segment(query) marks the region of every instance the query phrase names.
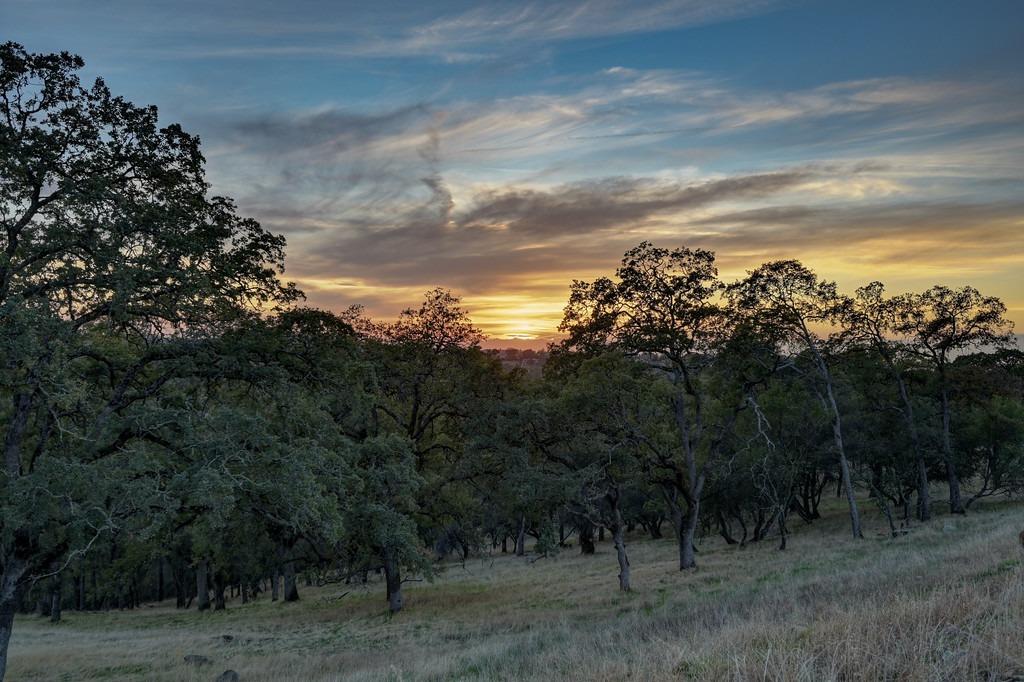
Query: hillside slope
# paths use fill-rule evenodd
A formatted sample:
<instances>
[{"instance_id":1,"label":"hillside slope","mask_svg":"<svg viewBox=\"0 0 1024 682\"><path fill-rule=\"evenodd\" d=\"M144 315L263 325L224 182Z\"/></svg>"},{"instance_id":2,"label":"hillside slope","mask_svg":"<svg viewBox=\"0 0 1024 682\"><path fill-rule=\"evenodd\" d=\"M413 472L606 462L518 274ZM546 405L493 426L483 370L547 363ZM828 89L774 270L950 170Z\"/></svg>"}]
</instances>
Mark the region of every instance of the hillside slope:
<instances>
[{"instance_id":1,"label":"hillside slope","mask_svg":"<svg viewBox=\"0 0 1024 682\"><path fill-rule=\"evenodd\" d=\"M237 670L243 682L278 680L653 680L1024 679L1024 556L1016 538L1024 525L1024 505L995 503L964 518L941 517L895 540L887 539L881 519L868 515L868 539L849 540L840 508L811 526L797 527L785 553L770 540L741 549L710 537L701 544L697 571L677 572L673 542L636 539L629 545L635 592L617 593L615 557L610 545L601 544L595 556L580 557L573 548L535 562L499 555L448 565L433 582L409 584L406 611L389 620L381 585L304 588L298 604L232 602L224 613L177 612L171 602L125 612L86 614L69 612L58 626L33 617L20 617L11 646L11 680L214 680L225 668ZM198 668L183 663L185 654L205 655L214 662Z\"/></svg>"}]
</instances>

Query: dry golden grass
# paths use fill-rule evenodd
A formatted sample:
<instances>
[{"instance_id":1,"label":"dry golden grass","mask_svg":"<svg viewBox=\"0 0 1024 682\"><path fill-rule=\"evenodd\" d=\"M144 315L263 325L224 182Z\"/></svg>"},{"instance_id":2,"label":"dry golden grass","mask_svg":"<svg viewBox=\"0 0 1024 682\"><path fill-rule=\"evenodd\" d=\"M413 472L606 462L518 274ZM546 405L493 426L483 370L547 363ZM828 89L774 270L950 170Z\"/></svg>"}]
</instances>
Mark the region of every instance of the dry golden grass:
<instances>
[{"instance_id":1,"label":"dry golden grass","mask_svg":"<svg viewBox=\"0 0 1024 682\"><path fill-rule=\"evenodd\" d=\"M18 618L11 648L9 680L213 680L224 669L238 670L243 682L278 680L809 680L1024 680L1024 571L1018 534L1024 526L1024 505L1002 504L979 510L964 518L941 517L896 540L887 539L881 519L868 517L869 539L849 540L841 508L814 525L796 528L787 551L777 552L774 541L738 549L711 537L701 544L697 571L677 572L673 542L634 540L630 545L635 592L617 593L614 552L603 544L595 557L580 557L572 550L531 564L513 557L497 556L449 566L435 582L408 584L405 612L389 620L381 586L305 588L300 604L278 604L264 600L217 613L180 612L167 603L123 613L70 614L57 626L34 617ZM183 664L184 654L208 655L215 663L199 669Z\"/></svg>"}]
</instances>

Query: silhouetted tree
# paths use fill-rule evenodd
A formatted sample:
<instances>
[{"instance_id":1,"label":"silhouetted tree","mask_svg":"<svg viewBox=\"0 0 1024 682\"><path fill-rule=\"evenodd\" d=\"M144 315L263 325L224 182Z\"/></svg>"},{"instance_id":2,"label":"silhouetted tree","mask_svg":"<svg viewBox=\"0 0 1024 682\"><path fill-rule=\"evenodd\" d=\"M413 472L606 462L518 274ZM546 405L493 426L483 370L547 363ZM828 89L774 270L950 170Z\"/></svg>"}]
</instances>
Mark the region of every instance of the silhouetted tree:
<instances>
[{"instance_id":1,"label":"silhouetted tree","mask_svg":"<svg viewBox=\"0 0 1024 682\"><path fill-rule=\"evenodd\" d=\"M1012 323L1005 319L1005 305L997 298L983 295L972 287L953 289L943 286L935 286L920 294L910 297L900 311L899 331L907 335L910 349L929 363L936 372L942 419L942 448L949 490L950 513L961 514L965 512L953 446L950 364L958 354L986 347L992 349L1008 346L1011 342Z\"/></svg>"}]
</instances>

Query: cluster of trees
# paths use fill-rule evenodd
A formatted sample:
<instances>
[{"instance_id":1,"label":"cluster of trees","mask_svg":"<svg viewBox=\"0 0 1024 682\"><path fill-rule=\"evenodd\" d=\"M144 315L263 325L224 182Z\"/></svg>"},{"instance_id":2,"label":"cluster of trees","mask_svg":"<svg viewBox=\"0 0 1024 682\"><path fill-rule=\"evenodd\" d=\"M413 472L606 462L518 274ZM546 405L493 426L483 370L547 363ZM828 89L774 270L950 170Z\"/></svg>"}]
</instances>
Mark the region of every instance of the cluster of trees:
<instances>
[{"instance_id":1,"label":"cluster of trees","mask_svg":"<svg viewBox=\"0 0 1024 682\"><path fill-rule=\"evenodd\" d=\"M862 536L859 504L877 504L895 533L933 513L930 483L947 485L951 513L962 513L980 496L1017 493L1024 484L1024 362L1012 342L1003 304L968 287L889 297L877 282L846 296L796 261L769 262L730 285L720 280L712 252L641 245L627 253L614 277L573 283L562 327L566 340L551 349L542 376L531 376L479 347L482 338L455 296L439 288L393 322L374 323L357 308L338 314L302 307L300 291L280 279L284 241L237 214L231 200L210 195L197 139L175 126L159 127L155 108L141 108L112 95L101 80L87 87L77 79L82 60L69 54L35 55L12 43L0 46L0 421L4 458L0 484L0 679L16 611L124 608L174 595L180 608L224 609L228 596L296 600L301 581L379 581L391 613L403 609L403 580L430 576L441 559L494 550L543 555L573 543L588 554L607 531L615 548L621 590L631 589L626 533L672 534L682 570L695 566L698 538L712 532L737 545L777 536L784 548L790 515L813 522L824 494L844 495L854 537Z\"/></svg>"}]
</instances>

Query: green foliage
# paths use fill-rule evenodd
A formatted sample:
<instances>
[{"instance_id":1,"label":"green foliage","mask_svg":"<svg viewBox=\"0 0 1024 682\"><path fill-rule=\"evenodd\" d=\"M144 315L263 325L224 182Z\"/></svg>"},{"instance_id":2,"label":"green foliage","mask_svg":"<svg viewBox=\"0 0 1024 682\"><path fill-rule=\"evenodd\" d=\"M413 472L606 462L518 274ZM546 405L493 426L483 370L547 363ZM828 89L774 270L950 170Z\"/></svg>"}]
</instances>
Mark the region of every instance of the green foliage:
<instances>
[{"instance_id":1,"label":"green foliage","mask_svg":"<svg viewBox=\"0 0 1024 682\"><path fill-rule=\"evenodd\" d=\"M176 469L164 466L173 458L189 460L196 448L188 439L195 378L208 363L212 336L256 310L293 301L299 293L278 281L285 241L235 213L231 200L209 196L198 140L175 125L160 127L154 107L138 107L112 94L101 80L85 87L76 76L83 62L70 54L36 55L11 42L0 46L0 348L5 356L0 372L0 419L4 432L4 467L0 485L3 515L0 519L0 602L10 603L20 589L68 563L116 531L145 527L152 499L166 497Z\"/></svg>"}]
</instances>

